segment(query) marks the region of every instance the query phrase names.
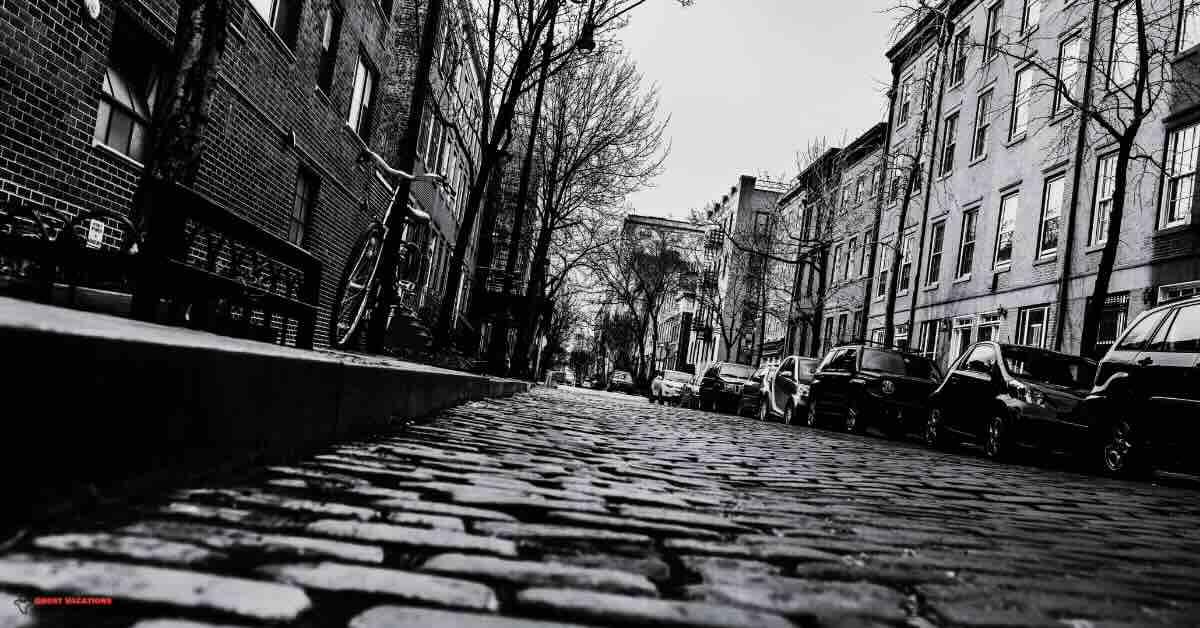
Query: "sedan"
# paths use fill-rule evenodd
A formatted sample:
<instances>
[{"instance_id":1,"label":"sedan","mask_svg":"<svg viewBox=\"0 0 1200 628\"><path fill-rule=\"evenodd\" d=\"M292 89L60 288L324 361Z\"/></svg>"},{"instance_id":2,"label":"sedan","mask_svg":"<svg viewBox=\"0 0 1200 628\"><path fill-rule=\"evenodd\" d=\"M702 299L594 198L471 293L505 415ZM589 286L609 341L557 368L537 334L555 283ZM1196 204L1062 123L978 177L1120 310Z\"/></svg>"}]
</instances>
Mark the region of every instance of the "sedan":
<instances>
[{"instance_id":1,"label":"sedan","mask_svg":"<svg viewBox=\"0 0 1200 628\"><path fill-rule=\"evenodd\" d=\"M682 371L666 370L658 373L651 383L649 397L651 402L679 404L681 399L684 385L693 378L691 374Z\"/></svg>"},{"instance_id":2,"label":"sedan","mask_svg":"<svg viewBox=\"0 0 1200 628\"><path fill-rule=\"evenodd\" d=\"M806 416L811 384L818 365L818 359L799 356L789 356L764 378L761 388L758 415L762 421L777 416L781 417L784 423L789 424Z\"/></svg>"},{"instance_id":3,"label":"sedan","mask_svg":"<svg viewBox=\"0 0 1200 628\"><path fill-rule=\"evenodd\" d=\"M765 379L775 370L773 366L761 366L751 377L748 383L743 386L736 414L743 416L758 416L762 418L760 414L763 384Z\"/></svg>"},{"instance_id":4,"label":"sedan","mask_svg":"<svg viewBox=\"0 0 1200 628\"><path fill-rule=\"evenodd\" d=\"M970 346L956 362L942 383L931 396L928 416L923 434L926 443L933 446L944 445L950 433L968 437L983 445L985 454L991 458L1003 458L1012 453L1017 446L1037 446L1069 443L1087 431L1080 405L1089 392L1096 368L1094 360L1027 346L1003 344L987 341Z\"/></svg>"}]
</instances>

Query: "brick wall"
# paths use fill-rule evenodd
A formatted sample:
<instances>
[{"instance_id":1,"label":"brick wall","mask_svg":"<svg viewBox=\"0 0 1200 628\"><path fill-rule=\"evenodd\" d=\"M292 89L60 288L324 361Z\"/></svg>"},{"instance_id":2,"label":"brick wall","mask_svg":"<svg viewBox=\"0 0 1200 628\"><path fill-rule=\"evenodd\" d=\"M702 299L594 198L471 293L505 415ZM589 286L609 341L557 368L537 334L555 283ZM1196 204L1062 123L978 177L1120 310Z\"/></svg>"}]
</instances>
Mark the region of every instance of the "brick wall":
<instances>
[{"instance_id":1,"label":"brick wall","mask_svg":"<svg viewBox=\"0 0 1200 628\"><path fill-rule=\"evenodd\" d=\"M323 22L331 0L301 0L294 46L286 45L248 3L233 0L226 52L214 95L197 189L279 237L287 237L298 172L303 166L320 180L303 246L323 263L317 342L324 343L333 295L349 250L371 215L381 215L389 195L378 180L357 164L358 144L346 124L355 69L360 51L380 73L370 144L386 156L395 150L405 125L420 16L412 0L397 0L390 18L373 2L338 3L344 11L338 53L328 95L316 87ZM0 201L15 197L66 215L98 207L127 211L142 166L128 157L92 142L104 72L117 19L126 20L146 36L146 54L167 58L175 22L178 0L131 0L103 3L99 19L89 19L78 0L0 0ZM365 197L370 211L360 209Z\"/></svg>"}]
</instances>

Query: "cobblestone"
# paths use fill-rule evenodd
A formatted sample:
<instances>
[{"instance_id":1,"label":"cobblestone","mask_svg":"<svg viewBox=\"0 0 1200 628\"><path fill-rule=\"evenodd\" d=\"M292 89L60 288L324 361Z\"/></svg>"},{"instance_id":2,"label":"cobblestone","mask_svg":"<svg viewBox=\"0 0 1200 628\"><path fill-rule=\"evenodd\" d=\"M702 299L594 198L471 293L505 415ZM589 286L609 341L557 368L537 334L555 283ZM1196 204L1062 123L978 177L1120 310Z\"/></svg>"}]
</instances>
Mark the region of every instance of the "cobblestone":
<instances>
[{"instance_id":1,"label":"cobblestone","mask_svg":"<svg viewBox=\"0 0 1200 628\"><path fill-rule=\"evenodd\" d=\"M1001 626L1101 627L1200 624L1200 492L1185 484L1126 483L1062 470L990 463L968 450L947 453L899 442L648 404L641 398L583 391L541 389L516 398L468 404L399 431L333 446L313 457L175 488L131 506L105 507L93 523L61 522L34 531L0 559L0 587L9 595L112 595L115 627L197 628L228 624L295 623L304 627L541 628L587 625L770 628ZM93 625L79 608L68 611L36 625ZM0 609L0 628L30 625L30 617Z\"/></svg>"}]
</instances>

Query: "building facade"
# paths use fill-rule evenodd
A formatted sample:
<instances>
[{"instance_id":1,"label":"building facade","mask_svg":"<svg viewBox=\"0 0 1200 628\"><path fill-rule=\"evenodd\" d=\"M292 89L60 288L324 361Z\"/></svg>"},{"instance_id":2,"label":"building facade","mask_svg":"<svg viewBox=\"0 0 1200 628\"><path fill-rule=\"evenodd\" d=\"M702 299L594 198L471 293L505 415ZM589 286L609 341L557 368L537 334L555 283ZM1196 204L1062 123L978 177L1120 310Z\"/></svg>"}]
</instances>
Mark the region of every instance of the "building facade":
<instances>
[{"instance_id":1,"label":"building facade","mask_svg":"<svg viewBox=\"0 0 1200 628\"><path fill-rule=\"evenodd\" d=\"M408 0L355 3L322 0L232 1L227 41L212 101L196 189L226 209L312 253L323 264L316 342L325 343L336 285L351 247L373 216L381 216L391 193L386 183L358 161L363 141L389 159L404 132L420 16ZM179 4L174 0L132 0L102 3L99 17L93 20L78 0L41 0L0 5L0 59L0 202L21 201L50 216L66 219L88 209L105 208L127 213L151 143L152 123L160 92L161 61L170 57ZM409 234L431 244L409 275L423 294L445 259L443 241L455 237L455 200L425 184L417 184L411 200L433 215L435 237ZM441 46L439 69L455 67L462 48ZM456 177L453 157L432 156L428 141L421 161L450 161L438 168ZM440 73L434 81L463 84Z\"/></svg>"},{"instance_id":2,"label":"building facade","mask_svg":"<svg viewBox=\"0 0 1200 628\"><path fill-rule=\"evenodd\" d=\"M1170 94L1153 103L1153 112L1137 132L1139 151L1160 157L1163 167L1150 166L1131 177L1114 266L1096 348L1080 347L1084 310L1094 285L1112 206L1115 143L1093 119L1081 124L1081 114L1056 87L1070 84L1075 98L1115 104L1128 77L1118 77L1138 38L1129 31L1131 3L1036 3L1041 10L1031 13L1023 3L980 1L946 2L950 38L942 52L934 35L941 21L935 16L918 25L889 51L894 82L888 147L894 164L913 158L925 108L929 110L920 174L905 224L900 226L898 204L890 193L880 230L880 251L890 248L901 256L908 283L898 286L894 318L896 340L947 363L973 341L990 339L1077 353L1103 351L1134 316L1162 300L1196 291L1200 285L1200 255L1191 185L1200 148L1200 100L1193 89ZM1152 81L1168 91L1189 74L1194 44L1179 30L1186 21L1179 4L1156 0L1145 5L1158 13L1178 54ZM883 337L883 298L871 301L869 328L874 338ZM1053 67L1061 84L1041 69ZM1009 52L1019 42L1024 56Z\"/></svg>"},{"instance_id":3,"label":"building facade","mask_svg":"<svg viewBox=\"0 0 1200 628\"><path fill-rule=\"evenodd\" d=\"M693 324L696 335L689 353L696 357L696 364L714 361L758 362L767 319L764 313L768 295L766 290L767 262L772 244L772 232L778 197L787 190L783 184L742 174L737 181L721 199L705 207L702 218L709 233L704 242L704 258L698 292L698 311Z\"/></svg>"}]
</instances>

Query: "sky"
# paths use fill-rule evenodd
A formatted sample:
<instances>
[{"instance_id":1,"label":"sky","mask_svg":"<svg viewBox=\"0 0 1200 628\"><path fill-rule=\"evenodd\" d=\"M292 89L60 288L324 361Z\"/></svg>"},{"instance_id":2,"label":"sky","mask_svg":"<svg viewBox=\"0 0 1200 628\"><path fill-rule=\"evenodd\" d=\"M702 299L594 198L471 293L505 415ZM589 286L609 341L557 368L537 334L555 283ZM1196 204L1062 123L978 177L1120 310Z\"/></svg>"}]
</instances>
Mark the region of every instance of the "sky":
<instances>
[{"instance_id":1,"label":"sky","mask_svg":"<svg viewBox=\"0 0 1200 628\"><path fill-rule=\"evenodd\" d=\"M795 175L796 152L821 137L834 146L841 146L886 117L886 91L891 79L885 52L889 46L892 17L883 12L892 0L696 0L691 7L681 7L676 0L651 0L634 10L630 24L619 36L648 83L659 84L661 112L670 114L671 152L655 185L628 198L637 213L680 217L727 192L741 174Z\"/></svg>"}]
</instances>

